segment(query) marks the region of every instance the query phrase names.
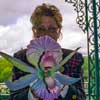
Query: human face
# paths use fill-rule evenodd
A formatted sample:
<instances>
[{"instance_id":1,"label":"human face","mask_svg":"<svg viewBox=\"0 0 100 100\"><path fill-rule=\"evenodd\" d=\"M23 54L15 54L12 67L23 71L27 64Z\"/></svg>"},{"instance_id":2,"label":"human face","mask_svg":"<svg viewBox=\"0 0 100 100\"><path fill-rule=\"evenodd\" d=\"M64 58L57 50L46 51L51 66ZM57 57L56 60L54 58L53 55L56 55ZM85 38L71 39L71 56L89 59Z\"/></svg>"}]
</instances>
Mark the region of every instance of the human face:
<instances>
[{"instance_id":1,"label":"human face","mask_svg":"<svg viewBox=\"0 0 100 100\"><path fill-rule=\"evenodd\" d=\"M43 16L42 15L41 20L40 24L34 29L36 30L34 34L34 37L37 38L41 36L47 35L51 37L55 40L56 40L56 42L59 37L59 33L60 35L59 29L56 22L53 17L47 16Z\"/></svg>"}]
</instances>

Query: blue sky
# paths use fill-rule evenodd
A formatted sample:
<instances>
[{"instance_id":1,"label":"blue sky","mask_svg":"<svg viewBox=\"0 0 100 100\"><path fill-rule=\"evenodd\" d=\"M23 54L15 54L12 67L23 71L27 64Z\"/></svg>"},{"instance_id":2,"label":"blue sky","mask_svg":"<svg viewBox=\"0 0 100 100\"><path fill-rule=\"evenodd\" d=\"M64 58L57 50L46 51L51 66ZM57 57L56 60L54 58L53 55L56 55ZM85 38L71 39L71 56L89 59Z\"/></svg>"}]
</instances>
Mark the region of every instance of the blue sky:
<instances>
[{"instance_id":1,"label":"blue sky","mask_svg":"<svg viewBox=\"0 0 100 100\"><path fill-rule=\"evenodd\" d=\"M0 0L0 51L2 51L12 55L15 52L21 49L21 48L25 48L28 44L29 42L32 38L32 33L31 28L32 26L30 22L30 17L33 11L36 6L41 4L45 2L46 3L53 4L57 6L60 10L63 16L63 23L62 34L63 34L62 38L60 38L58 42L60 43L62 47L69 49L74 49L80 46L82 47L80 50L81 53L85 54L87 53L86 44L86 36L78 26L78 24L76 24L76 12L72 9L74 9L72 5L69 4L64 2L64 0Z\"/></svg>"}]
</instances>

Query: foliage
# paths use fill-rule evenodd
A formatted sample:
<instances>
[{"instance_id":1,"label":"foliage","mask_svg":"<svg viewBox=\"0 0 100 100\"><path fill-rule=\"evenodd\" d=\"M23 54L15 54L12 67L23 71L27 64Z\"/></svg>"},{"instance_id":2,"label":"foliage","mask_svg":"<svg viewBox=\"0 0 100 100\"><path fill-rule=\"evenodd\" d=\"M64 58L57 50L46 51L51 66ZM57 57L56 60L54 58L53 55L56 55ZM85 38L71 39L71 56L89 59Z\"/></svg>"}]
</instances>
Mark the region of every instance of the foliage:
<instances>
[{"instance_id":1,"label":"foliage","mask_svg":"<svg viewBox=\"0 0 100 100\"><path fill-rule=\"evenodd\" d=\"M8 62L8 61L3 58L0 58L0 82L2 82L7 79L11 80L12 72L12 64Z\"/></svg>"},{"instance_id":2,"label":"foliage","mask_svg":"<svg viewBox=\"0 0 100 100\"><path fill-rule=\"evenodd\" d=\"M83 70L84 74L83 75L86 80L88 77L88 57L86 56L84 56L84 63L82 67L83 67Z\"/></svg>"}]
</instances>

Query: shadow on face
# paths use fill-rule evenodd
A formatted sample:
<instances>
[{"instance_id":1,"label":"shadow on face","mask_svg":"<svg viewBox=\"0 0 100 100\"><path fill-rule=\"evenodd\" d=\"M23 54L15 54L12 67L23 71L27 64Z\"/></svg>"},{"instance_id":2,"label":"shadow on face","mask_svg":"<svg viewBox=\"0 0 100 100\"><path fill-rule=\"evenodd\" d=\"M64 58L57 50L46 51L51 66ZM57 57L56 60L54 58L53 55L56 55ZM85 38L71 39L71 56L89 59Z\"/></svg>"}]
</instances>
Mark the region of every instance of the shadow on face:
<instances>
[{"instance_id":1,"label":"shadow on face","mask_svg":"<svg viewBox=\"0 0 100 100\"><path fill-rule=\"evenodd\" d=\"M37 27L33 27L32 29L34 37L34 38L38 38L42 36L47 35L51 37L52 38L57 41L58 37L59 38L61 31L60 33L61 30L58 26L55 19L53 18L55 17L47 16L42 16L41 18L41 22L40 23Z\"/></svg>"}]
</instances>

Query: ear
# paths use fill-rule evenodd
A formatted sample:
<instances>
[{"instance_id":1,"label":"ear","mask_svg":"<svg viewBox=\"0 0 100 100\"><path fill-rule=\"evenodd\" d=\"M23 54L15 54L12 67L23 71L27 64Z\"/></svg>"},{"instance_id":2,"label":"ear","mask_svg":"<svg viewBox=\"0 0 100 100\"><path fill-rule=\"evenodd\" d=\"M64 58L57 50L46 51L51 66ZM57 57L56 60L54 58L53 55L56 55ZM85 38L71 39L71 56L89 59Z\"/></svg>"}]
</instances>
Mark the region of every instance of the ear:
<instances>
[{"instance_id":1,"label":"ear","mask_svg":"<svg viewBox=\"0 0 100 100\"><path fill-rule=\"evenodd\" d=\"M60 33L61 32L61 28L58 28L57 31L57 33Z\"/></svg>"},{"instance_id":2,"label":"ear","mask_svg":"<svg viewBox=\"0 0 100 100\"><path fill-rule=\"evenodd\" d=\"M61 28L59 28L57 29L58 39L60 37L61 33Z\"/></svg>"},{"instance_id":3,"label":"ear","mask_svg":"<svg viewBox=\"0 0 100 100\"><path fill-rule=\"evenodd\" d=\"M35 27L32 27L33 37L36 37L36 31Z\"/></svg>"},{"instance_id":4,"label":"ear","mask_svg":"<svg viewBox=\"0 0 100 100\"><path fill-rule=\"evenodd\" d=\"M32 27L33 34L34 33L36 33L36 31L35 27Z\"/></svg>"}]
</instances>

